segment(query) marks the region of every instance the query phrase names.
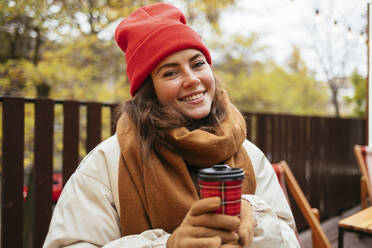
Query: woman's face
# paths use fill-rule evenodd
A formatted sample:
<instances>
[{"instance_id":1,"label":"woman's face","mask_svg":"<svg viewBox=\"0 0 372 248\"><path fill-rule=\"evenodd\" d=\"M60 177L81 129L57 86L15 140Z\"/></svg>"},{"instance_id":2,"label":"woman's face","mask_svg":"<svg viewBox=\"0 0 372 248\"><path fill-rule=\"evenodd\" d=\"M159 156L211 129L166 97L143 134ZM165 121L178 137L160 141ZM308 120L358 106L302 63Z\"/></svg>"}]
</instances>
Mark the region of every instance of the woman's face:
<instances>
[{"instance_id":1,"label":"woman's face","mask_svg":"<svg viewBox=\"0 0 372 248\"><path fill-rule=\"evenodd\" d=\"M170 105L186 117L194 119L200 119L206 117L210 111L215 92L215 80L211 68L203 54L199 50L193 49L186 49L177 52L163 59L152 72L151 75L153 81L155 92L160 102L165 105Z\"/></svg>"}]
</instances>

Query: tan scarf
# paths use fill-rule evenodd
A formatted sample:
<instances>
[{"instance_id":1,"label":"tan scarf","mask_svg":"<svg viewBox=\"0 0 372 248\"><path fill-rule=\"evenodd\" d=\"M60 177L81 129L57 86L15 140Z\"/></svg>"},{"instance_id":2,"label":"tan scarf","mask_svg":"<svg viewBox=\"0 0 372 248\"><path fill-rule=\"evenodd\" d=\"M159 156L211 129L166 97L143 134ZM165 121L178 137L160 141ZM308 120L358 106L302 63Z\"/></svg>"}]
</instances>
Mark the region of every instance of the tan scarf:
<instances>
[{"instance_id":1,"label":"tan scarf","mask_svg":"<svg viewBox=\"0 0 372 248\"><path fill-rule=\"evenodd\" d=\"M122 235L137 234L149 229L162 228L170 234L179 226L191 205L198 199L197 191L186 165L202 168L210 167L215 164L226 163L233 167L239 167L244 169L246 178L243 184L243 193L254 194L256 185L253 168L249 157L242 144L246 136L246 125L243 117L237 109L230 103L226 94L224 94L224 103L226 107L227 115L215 134L204 131L198 129L191 131L184 127L174 129L170 132L171 142L176 152L170 150L161 144L157 146L158 154L152 152L148 163L142 164L137 136L138 132L136 127L126 112L120 117L117 127L117 134L121 151L119 166L119 184L120 218Z\"/></svg>"}]
</instances>

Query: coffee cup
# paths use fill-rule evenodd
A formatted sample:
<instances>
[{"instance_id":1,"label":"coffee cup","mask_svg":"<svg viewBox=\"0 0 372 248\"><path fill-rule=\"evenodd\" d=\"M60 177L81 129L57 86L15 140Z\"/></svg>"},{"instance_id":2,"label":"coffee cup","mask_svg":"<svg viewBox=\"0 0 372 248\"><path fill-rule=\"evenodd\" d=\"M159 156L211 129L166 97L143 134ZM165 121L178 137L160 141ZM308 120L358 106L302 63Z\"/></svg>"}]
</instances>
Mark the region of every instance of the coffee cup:
<instances>
[{"instance_id":1,"label":"coffee cup","mask_svg":"<svg viewBox=\"0 0 372 248\"><path fill-rule=\"evenodd\" d=\"M229 166L224 164L216 165L209 168L205 168L198 171L198 186L199 194L201 198L213 197L217 196L221 198L221 205L216 211L216 213L229 215L236 216L240 215L242 184L244 177L245 179L244 172L241 168L233 168Z\"/></svg>"}]
</instances>

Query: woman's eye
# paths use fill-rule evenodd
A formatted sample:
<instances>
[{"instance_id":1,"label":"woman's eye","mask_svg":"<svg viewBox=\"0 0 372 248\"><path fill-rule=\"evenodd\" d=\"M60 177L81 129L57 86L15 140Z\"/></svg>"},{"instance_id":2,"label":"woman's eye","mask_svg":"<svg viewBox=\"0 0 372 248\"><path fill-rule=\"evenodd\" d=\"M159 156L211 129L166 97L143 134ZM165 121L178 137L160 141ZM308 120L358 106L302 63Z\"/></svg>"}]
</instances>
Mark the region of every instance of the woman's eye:
<instances>
[{"instance_id":1,"label":"woman's eye","mask_svg":"<svg viewBox=\"0 0 372 248\"><path fill-rule=\"evenodd\" d=\"M163 76L164 77L170 77L175 75L177 73L174 71L168 71L164 73Z\"/></svg>"},{"instance_id":2,"label":"woman's eye","mask_svg":"<svg viewBox=\"0 0 372 248\"><path fill-rule=\"evenodd\" d=\"M199 61L197 62L192 66L195 68L201 67L207 62L203 61Z\"/></svg>"}]
</instances>

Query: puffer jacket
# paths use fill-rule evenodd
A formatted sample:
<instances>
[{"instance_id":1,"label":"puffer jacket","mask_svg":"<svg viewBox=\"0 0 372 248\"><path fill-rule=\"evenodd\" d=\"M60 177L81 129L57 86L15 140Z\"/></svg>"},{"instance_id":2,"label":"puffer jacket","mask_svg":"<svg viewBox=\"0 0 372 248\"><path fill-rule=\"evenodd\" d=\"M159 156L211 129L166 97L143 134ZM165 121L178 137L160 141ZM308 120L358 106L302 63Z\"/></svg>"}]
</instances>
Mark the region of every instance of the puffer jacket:
<instances>
[{"instance_id":1,"label":"puffer jacket","mask_svg":"<svg viewBox=\"0 0 372 248\"><path fill-rule=\"evenodd\" d=\"M139 234L121 237L119 216L120 212L118 189L118 172L120 149L117 137L115 134L101 143L86 156L66 184L55 208L46 239L43 247L51 248L58 247L74 247L141 248L165 247L170 234L161 229L154 229L145 231ZM255 172L257 186L255 195L242 195L243 199L248 200L252 206L256 222L253 243L250 247L255 248L272 247L283 247L287 248L300 247L295 234L295 225L292 213L272 167L261 151L253 144L246 140L243 144L249 155Z\"/></svg>"}]
</instances>

